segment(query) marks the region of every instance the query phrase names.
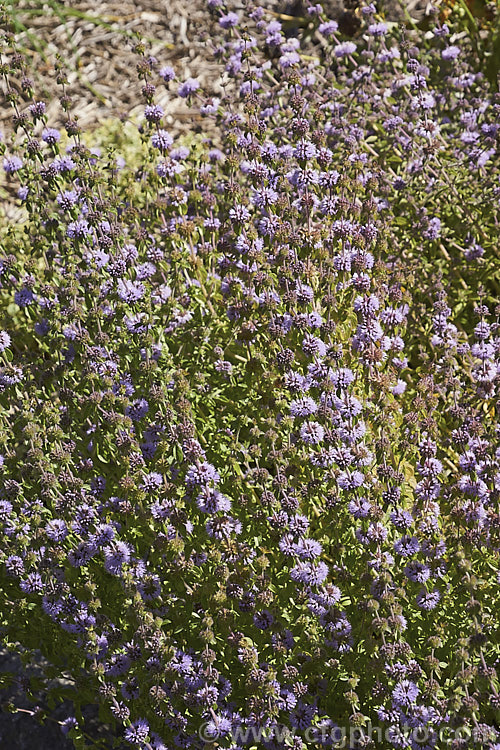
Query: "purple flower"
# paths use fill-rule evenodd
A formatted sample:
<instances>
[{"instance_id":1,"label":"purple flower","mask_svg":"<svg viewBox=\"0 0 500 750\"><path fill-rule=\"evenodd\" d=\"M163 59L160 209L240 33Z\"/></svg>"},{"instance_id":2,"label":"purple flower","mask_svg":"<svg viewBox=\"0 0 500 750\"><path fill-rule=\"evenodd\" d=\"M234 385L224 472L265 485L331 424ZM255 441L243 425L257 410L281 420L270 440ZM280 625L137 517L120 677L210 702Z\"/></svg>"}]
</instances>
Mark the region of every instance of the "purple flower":
<instances>
[{"instance_id":1,"label":"purple flower","mask_svg":"<svg viewBox=\"0 0 500 750\"><path fill-rule=\"evenodd\" d=\"M141 484L141 488L147 492L153 492L161 487L163 483L163 476L156 472L152 472L143 477Z\"/></svg>"},{"instance_id":2,"label":"purple flower","mask_svg":"<svg viewBox=\"0 0 500 750\"><path fill-rule=\"evenodd\" d=\"M22 308L26 307L33 303L35 299L35 295L31 289L24 286L23 288L15 292L14 296L14 300L17 305Z\"/></svg>"},{"instance_id":3,"label":"purple flower","mask_svg":"<svg viewBox=\"0 0 500 750\"><path fill-rule=\"evenodd\" d=\"M441 222L439 218L435 217L429 221L428 226L423 232L424 238L432 240L436 239L440 236L441 228Z\"/></svg>"},{"instance_id":4,"label":"purple flower","mask_svg":"<svg viewBox=\"0 0 500 750\"><path fill-rule=\"evenodd\" d=\"M333 50L336 57L340 58L345 57L351 55L355 52L357 48L355 43L350 41L346 41L336 45Z\"/></svg>"},{"instance_id":5,"label":"purple flower","mask_svg":"<svg viewBox=\"0 0 500 750\"><path fill-rule=\"evenodd\" d=\"M352 490L357 488L363 485L365 479L363 474L359 471L345 471L340 474L337 479L338 486L345 490Z\"/></svg>"},{"instance_id":6,"label":"purple flower","mask_svg":"<svg viewBox=\"0 0 500 750\"><path fill-rule=\"evenodd\" d=\"M66 538L68 534L68 530L65 522L61 519L53 519L46 524L45 531L47 536L50 540L58 542L62 541Z\"/></svg>"},{"instance_id":7,"label":"purple flower","mask_svg":"<svg viewBox=\"0 0 500 750\"><path fill-rule=\"evenodd\" d=\"M325 357L327 352L327 348L323 341L317 337L310 334L307 334L303 340L302 344L302 348L305 354L310 356L314 356L321 359Z\"/></svg>"},{"instance_id":8,"label":"purple flower","mask_svg":"<svg viewBox=\"0 0 500 750\"><path fill-rule=\"evenodd\" d=\"M96 529L96 533L92 537L93 542L98 546L102 546L109 543L113 540L116 534L116 529L109 524L99 524Z\"/></svg>"},{"instance_id":9,"label":"purple flower","mask_svg":"<svg viewBox=\"0 0 500 750\"><path fill-rule=\"evenodd\" d=\"M392 692L393 706L398 707L407 708L411 706L415 703L420 691L418 687L414 682L405 679L396 685Z\"/></svg>"},{"instance_id":10,"label":"purple flower","mask_svg":"<svg viewBox=\"0 0 500 750\"><path fill-rule=\"evenodd\" d=\"M420 562L416 561L411 561L404 569L404 573L410 580L421 583L425 583L429 579L430 575L430 568L426 565Z\"/></svg>"},{"instance_id":11,"label":"purple flower","mask_svg":"<svg viewBox=\"0 0 500 750\"><path fill-rule=\"evenodd\" d=\"M117 291L118 295L122 301L129 303L137 302L144 296L145 290L144 285L140 282L136 282L126 279L128 280L119 279L117 286Z\"/></svg>"},{"instance_id":12,"label":"purple flower","mask_svg":"<svg viewBox=\"0 0 500 750\"><path fill-rule=\"evenodd\" d=\"M119 676L126 673L130 667L131 661L130 657L126 654L113 654L110 659L105 666L105 674L112 676Z\"/></svg>"},{"instance_id":13,"label":"purple flower","mask_svg":"<svg viewBox=\"0 0 500 750\"><path fill-rule=\"evenodd\" d=\"M233 12L230 12L220 17L219 24L222 28L227 29L235 27L239 21L239 17L237 13Z\"/></svg>"},{"instance_id":14,"label":"purple flower","mask_svg":"<svg viewBox=\"0 0 500 750\"><path fill-rule=\"evenodd\" d=\"M220 477L214 466L206 462L200 462L200 463L190 466L186 475L186 483L188 487L203 486L209 486L211 483L218 484Z\"/></svg>"},{"instance_id":15,"label":"purple flower","mask_svg":"<svg viewBox=\"0 0 500 750\"><path fill-rule=\"evenodd\" d=\"M315 445L319 443L323 440L324 436L324 428L317 422L313 421L309 421L304 423L301 428L300 433L302 440L307 444Z\"/></svg>"},{"instance_id":16,"label":"purple flower","mask_svg":"<svg viewBox=\"0 0 500 750\"><path fill-rule=\"evenodd\" d=\"M299 53L293 50L291 50L283 54L279 59L279 63L281 67L285 69L300 62L301 59Z\"/></svg>"},{"instance_id":17,"label":"purple flower","mask_svg":"<svg viewBox=\"0 0 500 750\"><path fill-rule=\"evenodd\" d=\"M296 288L297 299L300 304L306 304L312 301L314 297L314 293L312 288L308 285L298 281Z\"/></svg>"},{"instance_id":18,"label":"purple flower","mask_svg":"<svg viewBox=\"0 0 500 750\"><path fill-rule=\"evenodd\" d=\"M160 121L163 116L164 112L161 106L153 104L150 104L145 107L144 111L144 115L147 121L151 123L156 123L160 122Z\"/></svg>"},{"instance_id":19,"label":"purple flower","mask_svg":"<svg viewBox=\"0 0 500 750\"><path fill-rule=\"evenodd\" d=\"M46 110L46 104L42 101L38 101L40 102L35 102L29 106L29 110L34 120L36 120L43 116Z\"/></svg>"},{"instance_id":20,"label":"purple flower","mask_svg":"<svg viewBox=\"0 0 500 750\"><path fill-rule=\"evenodd\" d=\"M317 411L318 407L316 403L310 396L304 396L291 402L290 407L290 415L293 417L302 417L309 416L313 414Z\"/></svg>"},{"instance_id":21,"label":"purple flower","mask_svg":"<svg viewBox=\"0 0 500 750\"><path fill-rule=\"evenodd\" d=\"M42 137L41 135L43 141L50 145L55 145L59 141L61 136L59 131L55 128L45 128L42 132Z\"/></svg>"},{"instance_id":22,"label":"purple flower","mask_svg":"<svg viewBox=\"0 0 500 750\"><path fill-rule=\"evenodd\" d=\"M279 543L279 548L285 555L290 556L294 556L295 552L296 545L293 534L285 534L281 539Z\"/></svg>"},{"instance_id":23,"label":"purple flower","mask_svg":"<svg viewBox=\"0 0 500 750\"><path fill-rule=\"evenodd\" d=\"M132 723L131 726L126 729L124 735L126 740L132 744L139 746L146 742L149 735L149 723L144 719L139 719Z\"/></svg>"},{"instance_id":24,"label":"purple flower","mask_svg":"<svg viewBox=\"0 0 500 750\"><path fill-rule=\"evenodd\" d=\"M0 353L4 351L10 346L11 342L11 337L6 331L0 330Z\"/></svg>"},{"instance_id":25,"label":"purple flower","mask_svg":"<svg viewBox=\"0 0 500 750\"><path fill-rule=\"evenodd\" d=\"M307 533L309 526L309 521L306 516L296 514L291 517L289 521L289 526L290 532L296 535L303 535Z\"/></svg>"},{"instance_id":26,"label":"purple flower","mask_svg":"<svg viewBox=\"0 0 500 750\"><path fill-rule=\"evenodd\" d=\"M9 500L0 500L0 519L1 521L5 521L8 517L12 511L13 506L12 505Z\"/></svg>"},{"instance_id":27,"label":"purple flower","mask_svg":"<svg viewBox=\"0 0 500 750\"><path fill-rule=\"evenodd\" d=\"M189 156L190 152L189 147L185 146L180 146L171 151L170 154L171 159L175 161L181 161Z\"/></svg>"},{"instance_id":28,"label":"purple flower","mask_svg":"<svg viewBox=\"0 0 500 750\"><path fill-rule=\"evenodd\" d=\"M213 97L204 104L200 106L200 113L204 115L216 114L220 103L220 98L216 97Z\"/></svg>"},{"instance_id":29,"label":"purple flower","mask_svg":"<svg viewBox=\"0 0 500 750\"><path fill-rule=\"evenodd\" d=\"M81 239L87 235L91 234L92 230L89 225L86 219L80 219L70 223L67 228L66 232L67 236L73 239Z\"/></svg>"},{"instance_id":30,"label":"purple flower","mask_svg":"<svg viewBox=\"0 0 500 750\"><path fill-rule=\"evenodd\" d=\"M370 24L368 27L368 33L374 36L383 36L387 33L388 29L387 23L379 22L378 23Z\"/></svg>"},{"instance_id":31,"label":"purple flower","mask_svg":"<svg viewBox=\"0 0 500 750\"><path fill-rule=\"evenodd\" d=\"M363 518L367 517L372 507L368 500L365 498L356 498L350 502L348 508L350 513L355 518Z\"/></svg>"},{"instance_id":32,"label":"purple flower","mask_svg":"<svg viewBox=\"0 0 500 750\"><path fill-rule=\"evenodd\" d=\"M165 82L169 82L175 78L175 72L173 68L169 66L165 66L160 69L159 74L163 79Z\"/></svg>"},{"instance_id":33,"label":"purple flower","mask_svg":"<svg viewBox=\"0 0 500 750\"><path fill-rule=\"evenodd\" d=\"M395 386L393 386L392 390L391 388L393 395L397 396L400 395L405 392L407 386L405 382L401 379L398 379L398 380Z\"/></svg>"},{"instance_id":34,"label":"purple flower","mask_svg":"<svg viewBox=\"0 0 500 750\"><path fill-rule=\"evenodd\" d=\"M215 488L209 487L204 487L201 491L197 498L197 507L203 512L213 514L221 511L224 512L228 512L231 508L231 501Z\"/></svg>"},{"instance_id":35,"label":"purple flower","mask_svg":"<svg viewBox=\"0 0 500 750\"><path fill-rule=\"evenodd\" d=\"M324 22L319 25L318 30L323 35L327 38L335 34L338 29L338 22L329 20L331 21Z\"/></svg>"},{"instance_id":36,"label":"purple flower","mask_svg":"<svg viewBox=\"0 0 500 750\"><path fill-rule=\"evenodd\" d=\"M461 53L461 51L459 47L451 45L442 50L441 56L445 60L453 60L457 58Z\"/></svg>"},{"instance_id":37,"label":"purple flower","mask_svg":"<svg viewBox=\"0 0 500 750\"><path fill-rule=\"evenodd\" d=\"M309 562L300 562L290 571L290 575L293 580L298 581L311 586L320 586L325 580L329 572L328 567L323 561L316 564Z\"/></svg>"},{"instance_id":38,"label":"purple flower","mask_svg":"<svg viewBox=\"0 0 500 750\"><path fill-rule=\"evenodd\" d=\"M64 190L56 196L56 200L63 210L70 210L74 206L75 206L78 200L78 194L76 190Z\"/></svg>"},{"instance_id":39,"label":"purple flower","mask_svg":"<svg viewBox=\"0 0 500 750\"><path fill-rule=\"evenodd\" d=\"M302 139L296 146L294 150L294 156L299 160L310 160L315 158L318 152L315 144L309 141Z\"/></svg>"},{"instance_id":40,"label":"purple flower","mask_svg":"<svg viewBox=\"0 0 500 750\"><path fill-rule=\"evenodd\" d=\"M25 580L21 581L19 585L22 591L29 594L41 593L44 589L42 579L39 573L34 572L29 574Z\"/></svg>"},{"instance_id":41,"label":"purple flower","mask_svg":"<svg viewBox=\"0 0 500 750\"><path fill-rule=\"evenodd\" d=\"M341 593L340 589L332 584L327 584L319 589L317 593L311 593L308 602L308 606L310 610L319 614L326 613L327 610L334 607L341 598Z\"/></svg>"},{"instance_id":42,"label":"purple flower","mask_svg":"<svg viewBox=\"0 0 500 750\"><path fill-rule=\"evenodd\" d=\"M349 420L361 413L363 407L360 401L354 397L346 393L341 399L334 395L331 399L331 407L335 409L341 416L345 420Z\"/></svg>"},{"instance_id":43,"label":"purple flower","mask_svg":"<svg viewBox=\"0 0 500 750\"><path fill-rule=\"evenodd\" d=\"M273 623L274 619L273 615L267 610L263 610L254 614L253 619L254 624L261 630L267 630Z\"/></svg>"},{"instance_id":44,"label":"purple flower","mask_svg":"<svg viewBox=\"0 0 500 750\"><path fill-rule=\"evenodd\" d=\"M275 204L278 199L278 193L272 188L268 186L265 186L255 191L252 197L252 203L259 208L265 208L271 205Z\"/></svg>"},{"instance_id":45,"label":"purple flower","mask_svg":"<svg viewBox=\"0 0 500 750\"><path fill-rule=\"evenodd\" d=\"M23 166L23 162L21 158L17 156L13 156L9 157L5 157L3 160L3 167L4 171L8 174L12 174L20 170Z\"/></svg>"},{"instance_id":46,"label":"purple flower","mask_svg":"<svg viewBox=\"0 0 500 750\"><path fill-rule=\"evenodd\" d=\"M189 78L183 83L182 83L178 89L178 93L181 98L186 98L192 94L199 89L200 85L199 81L193 78Z\"/></svg>"},{"instance_id":47,"label":"purple flower","mask_svg":"<svg viewBox=\"0 0 500 750\"><path fill-rule=\"evenodd\" d=\"M228 540L233 533L239 535L242 530L242 524L237 520L230 516L224 516L222 517L215 517L206 522L205 527L208 535L218 540L222 540L223 539Z\"/></svg>"},{"instance_id":48,"label":"purple flower","mask_svg":"<svg viewBox=\"0 0 500 750\"><path fill-rule=\"evenodd\" d=\"M51 166L57 171L55 172L64 173L70 171L76 167L76 164L72 158L68 155L62 155L55 158Z\"/></svg>"},{"instance_id":49,"label":"purple flower","mask_svg":"<svg viewBox=\"0 0 500 750\"><path fill-rule=\"evenodd\" d=\"M213 162L220 162L224 160L224 154L221 150L217 148L212 148L214 149L209 150L208 155L209 160Z\"/></svg>"},{"instance_id":50,"label":"purple flower","mask_svg":"<svg viewBox=\"0 0 500 750\"><path fill-rule=\"evenodd\" d=\"M301 560L312 560L321 555L322 551L322 547L320 543L313 539L307 538L305 539L300 539L295 546L294 554Z\"/></svg>"},{"instance_id":51,"label":"purple flower","mask_svg":"<svg viewBox=\"0 0 500 750\"><path fill-rule=\"evenodd\" d=\"M441 597L439 591L436 589L430 592L423 588L419 593L416 598L416 602L418 607L424 610L431 610L435 608L439 602Z\"/></svg>"},{"instance_id":52,"label":"purple flower","mask_svg":"<svg viewBox=\"0 0 500 750\"><path fill-rule=\"evenodd\" d=\"M300 700L296 708L290 715L290 722L291 726L296 728L299 730L306 730L311 726L313 718L317 715L317 711L314 705L307 704Z\"/></svg>"},{"instance_id":53,"label":"purple flower","mask_svg":"<svg viewBox=\"0 0 500 750\"><path fill-rule=\"evenodd\" d=\"M131 405L126 408L126 415L130 417L133 421L138 421L142 419L146 414L149 410L148 402L144 399L136 399Z\"/></svg>"},{"instance_id":54,"label":"purple flower","mask_svg":"<svg viewBox=\"0 0 500 750\"><path fill-rule=\"evenodd\" d=\"M220 373L225 375L226 377L231 375L233 370L233 366L231 362L224 360L217 360L214 364L215 370Z\"/></svg>"},{"instance_id":55,"label":"purple flower","mask_svg":"<svg viewBox=\"0 0 500 750\"><path fill-rule=\"evenodd\" d=\"M6 571L9 576L15 576L20 577L24 572L24 563L22 558L16 555L9 555L5 561Z\"/></svg>"},{"instance_id":56,"label":"purple flower","mask_svg":"<svg viewBox=\"0 0 500 750\"><path fill-rule=\"evenodd\" d=\"M420 548L420 543L416 537L411 537L406 535L397 540L394 544L394 549L396 553L403 557L410 557L419 552Z\"/></svg>"},{"instance_id":57,"label":"purple flower","mask_svg":"<svg viewBox=\"0 0 500 750\"><path fill-rule=\"evenodd\" d=\"M75 567L79 567L87 565L87 564L97 552L97 546L92 543L81 542L76 548L71 550L68 554L68 559L71 565Z\"/></svg>"},{"instance_id":58,"label":"purple flower","mask_svg":"<svg viewBox=\"0 0 500 750\"><path fill-rule=\"evenodd\" d=\"M137 313L131 316L126 316L124 319L125 325L129 333L136 334L144 334L148 331L149 327L148 321L148 317L147 313Z\"/></svg>"},{"instance_id":59,"label":"purple flower","mask_svg":"<svg viewBox=\"0 0 500 750\"><path fill-rule=\"evenodd\" d=\"M346 389L354 380L354 374L351 369L346 368L342 368L329 374L329 378L336 387L340 389Z\"/></svg>"},{"instance_id":60,"label":"purple flower","mask_svg":"<svg viewBox=\"0 0 500 750\"><path fill-rule=\"evenodd\" d=\"M120 575L122 571L122 566L130 561L131 553L130 547L127 543L120 541L113 541L112 544L104 549L105 567L106 571L114 575Z\"/></svg>"},{"instance_id":61,"label":"purple flower","mask_svg":"<svg viewBox=\"0 0 500 750\"><path fill-rule=\"evenodd\" d=\"M150 743L153 750L168 750L167 746L164 743L160 737L155 732L151 732L151 738ZM219 733L221 733L221 726L222 722L219 722L218 726L219 730Z\"/></svg>"},{"instance_id":62,"label":"purple flower","mask_svg":"<svg viewBox=\"0 0 500 750\"><path fill-rule=\"evenodd\" d=\"M170 147L173 143L173 138L167 131L163 129L158 129L151 137L151 142L154 148L158 149L162 152L166 152Z\"/></svg>"}]
</instances>

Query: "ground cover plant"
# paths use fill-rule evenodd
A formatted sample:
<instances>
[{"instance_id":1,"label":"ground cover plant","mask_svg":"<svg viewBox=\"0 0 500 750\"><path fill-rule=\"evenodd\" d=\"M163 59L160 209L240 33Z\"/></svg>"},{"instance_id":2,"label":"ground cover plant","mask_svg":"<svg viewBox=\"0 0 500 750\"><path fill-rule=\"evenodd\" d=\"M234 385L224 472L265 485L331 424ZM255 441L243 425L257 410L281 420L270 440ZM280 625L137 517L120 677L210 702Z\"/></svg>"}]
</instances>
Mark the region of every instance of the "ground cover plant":
<instances>
[{"instance_id":1,"label":"ground cover plant","mask_svg":"<svg viewBox=\"0 0 500 750\"><path fill-rule=\"evenodd\" d=\"M0 293L0 582L2 639L13 650L40 649L50 664L46 678L64 674L67 684L50 690L50 704L70 698L76 710L61 727L79 748L88 746L81 706L99 703L102 721L116 725L119 744L143 749L328 747L437 748L500 748L499 642L500 449L498 440L500 131L497 82L481 70L477 39L436 14L426 34L384 22L371 4L360 10L360 35L345 40L319 5L309 5L300 29L258 5L242 11L208 0L206 28L222 73L217 97L135 46L145 108L137 128L117 122L99 144L81 132L60 64L62 127L52 127L12 37L5 34L1 68L15 132L1 143L4 176L25 210L24 221L1 226ZM177 141L169 133L154 97L161 86L189 103L200 129Z\"/></svg>"}]
</instances>

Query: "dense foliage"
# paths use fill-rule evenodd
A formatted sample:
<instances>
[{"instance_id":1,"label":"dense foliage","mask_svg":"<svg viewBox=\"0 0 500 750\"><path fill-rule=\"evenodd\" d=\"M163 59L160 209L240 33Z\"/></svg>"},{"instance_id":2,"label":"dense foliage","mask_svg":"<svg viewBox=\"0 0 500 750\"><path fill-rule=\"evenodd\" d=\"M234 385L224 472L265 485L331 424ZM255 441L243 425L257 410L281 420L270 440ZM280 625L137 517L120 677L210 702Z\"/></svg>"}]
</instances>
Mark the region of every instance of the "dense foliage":
<instances>
[{"instance_id":1,"label":"dense foliage","mask_svg":"<svg viewBox=\"0 0 500 750\"><path fill-rule=\"evenodd\" d=\"M1 633L11 648L40 648L53 665L49 677L63 673L75 683L54 695L74 698L76 716L63 725L78 747L86 746L79 706L99 701L103 720L117 723L127 744L138 748L277 747L499 748L500 474L498 271L500 101L477 66L473 40L438 21L426 37L383 22L368 5L359 37L344 41L316 4L299 34L262 8L249 8L245 17L209 0L206 20L224 84L217 99L137 47L139 75L143 81L144 117L125 157L126 129L97 149L82 137L61 69L63 129L50 128L21 54L4 52L1 71L14 113L14 135L2 143L4 172L25 209L25 221L3 225L0 252L0 534ZM158 85L187 100L200 133L176 142L166 129L154 92Z\"/></svg>"}]
</instances>

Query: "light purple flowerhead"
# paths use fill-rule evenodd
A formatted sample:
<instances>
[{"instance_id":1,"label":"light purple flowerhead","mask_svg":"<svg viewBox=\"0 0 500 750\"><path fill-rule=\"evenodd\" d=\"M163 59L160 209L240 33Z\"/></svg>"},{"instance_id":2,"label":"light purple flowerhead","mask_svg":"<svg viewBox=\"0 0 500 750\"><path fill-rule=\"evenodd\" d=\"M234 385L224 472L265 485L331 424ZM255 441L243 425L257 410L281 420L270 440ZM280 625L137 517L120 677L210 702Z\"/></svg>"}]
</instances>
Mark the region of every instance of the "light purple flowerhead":
<instances>
[{"instance_id":1,"label":"light purple flowerhead","mask_svg":"<svg viewBox=\"0 0 500 750\"><path fill-rule=\"evenodd\" d=\"M383 36L387 33L388 29L387 24L382 22L371 24L368 28L368 32L374 36Z\"/></svg>"},{"instance_id":2,"label":"light purple flowerhead","mask_svg":"<svg viewBox=\"0 0 500 750\"><path fill-rule=\"evenodd\" d=\"M11 342L11 337L6 331L0 330L0 353L4 351L10 346Z\"/></svg>"},{"instance_id":3,"label":"light purple flowerhead","mask_svg":"<svg viewBox=\"0 0 500 750\"><path fill-rule=\"evenodd\" d=\"M104 565L106 571L114 575L120 575L123 565L128 563L130 560L131 551L130 547L127 543L120 541L113 541L109 546L104 549L104 556L105 560Z\"/></svg>"},{"instance_id":4,"label":"light purple flowerhead","mask_svg":"<svg viewBox=\"0 0 500 750\"><path fill-rule=\"evenodd\" d=\"M338 29L338 22L332 20L319 24L318 31L326 37L332 36Z\"/></svg>"},{"instance_id":5,"label":"light purple flowerhead","mask_svg":"<svg viewBox=\"0 0 500 750\"><path fill-rule=\"evenodd\" d=\"M415 703L420 691L418 687L414 682L405 679L398 683L392 692L393 704L397 707L408 707Z\"/></svg>"},{"instance_id":6,"label":"light purple flowerhead","mask_svg":"<svg viewBox=\"0 0 500 750\"><path fill-rule=\"evenodd\" d=\"M50 145L54 145L59 141L61 136L59 131L55 128L45 128L42 132L42 140Z\"/></svg>"},{"instance_id":7,"label":"light purple flowerhead","mask_svg":"<svg viewBox=\"0 0 500 750\"><path fill-rule=\"evenodd\" d=\"M188 78L185 82L181 84L178 90L179 97L186 98L195 92L200 87L200 83L196 79Z\"/></svg>"},{"instance_id":8,"label":"light purple flowerhead","mask_svg":"<svg viewBox=\"0 0 500 750\"><path fill-rule=\"evenodd\" d=\"M212 97L212 98L208 100L205 104L200 107L201 114L207 115L212 114L216 114L220 103L220 98L216 97Z\"/></svg>"},{"instance_id":9,"label":"light purple flowerhead","mask_svg":"<svg viewBox=\"0 0 500 750\"><path fill-rule=\"evenodd\" d=\"M3 167L4 171L8 174L12 174L20 170L23 166L23 162L21 158L17 156L13 156L9 157L5 157L3 160Z\"/></svg>"},{"instance_id":10,"label":"light purple flowerhead","mask_svg":"<svg viewBox=\"0 0 500 750\"><path fill-rule=\"evenodd\" d=\"M357 48L355 43L350 41L345 41L335 46L333 51L336 57L339 58L347 57L355 52Z\"/></svg>"},{"instance_id":11,"label":"light purple flowerhead","mask_svg":"<svg viewBox=\"0 0 500 750\"><path fill-rule=\"evenodd\" d=\"M438 604L440 600L440 592L436 589L430 592L425 589L422 589L417 596L416 599L417 606L422 609L428 611L434 609Z\"/></svg>"},{"instance_id":12,"label":"light purple flowerhead","mask_svg":"<svg viewBox=\"0 0 500 750\"><path fill-rule=\"evenodd\" d=\"M159 73L165 82L169 82L175 78L175 72L173 68L169 66L165 66L160 69Z\"/></svg>"},{"instance_id":13,"label":"light purple flowerhead","mask_svg":"<svg viewBox=\"0 0 500 750\"><path fill-rule=\"evenodd\" d=\"M175 161L180 161L187 158L190 152L189 147L185 146L180 146L171 151L170 154L171 159Z\"/></svg>"},{"instance_id":14,"label":"light purple flowerhead","mask_svg":"<svg viewBox=\"0 0 500 750\"><path fill-rule=\"evenodd\" d=\"M319 443L323 440L324 436L324 428L317 422L313 421L309 421L304 423L301 428L300 433L301 438L306 444L310 444L315 445Z\"/></svg>"},{"instance_id":15,"label":"light purple flowerhead","mask_svg":"<svg viewBox=\"0 0 500 750\"><path fill-rule=\"evenodd\" d=\"M65 522L61 519L53 519L48 522L45 528L46 535L51 541L60 542L64 540L68 534L68 530Z\"/></svg>"},{"instance_id":16,"label":"light purple flowerhead","mask_svg":"<svg viewBox=\"0 0 500 750\"><path fill-rule=\"evenodd\" d=\"M165 129L160 129L154 133L151 138L151 143L153 147L163 152L167 151L173 143L173 138Z\"/></svg>"},{"instance_id":17,"label":"light purple flowerhead","mask_svg":"<svg viewBox=\"0 0 500 750\"><path fill-rule=\"evenodd\" d=\"M37 101L29 106L29 110L33 118L36 120L43 116L45 112L46 108L45 102L41 101Z\"/></svg>"},{"instance_id":18,"label":"light purple flowerhead","mask_svg":"<svg viewBox=\"0 0 500 750\"><path fill-rule=\"evenodd\" d=\"M220 17L219 24L222 28L227 29L235 27L239 21L239 17L237 13L233 12L230 12Z\"/></svg>"},{"instance_id":19,"label":"light purple flowerhead","mask_svg":"<svg viewBox=\"0 0 500 750\"><path fill-rule=\"evenodd\" d=\"M451 45L442 50L441 56L445 60L454 60L459 56L461 52L460 48L454 45Z\"/></svg>"},{"instance_id":20,"label":"light purple flowerhead","mask_svg":"<svg viewBox=\"0 0 500 750\"><path fill-rule=\"evenodd\" d=\"M144 742L146 742L149 735L149 725L147 721L143 719L139 719L132 723L125 731L125 739L129 742L133 744L142 746Z\"/></svg>"},{"instance_id":21,"label":"light purple flowerhead","mask_svg":"<svg viewBox=\"0 0 500 750\"><path fill-rule=\"evenodd\" d=\"M150 104L145 107L144 111L144 115L147 121L151 123L158 123L163 116L164 112L161 106L153 104Z\"/></svg>"}]
</instances>

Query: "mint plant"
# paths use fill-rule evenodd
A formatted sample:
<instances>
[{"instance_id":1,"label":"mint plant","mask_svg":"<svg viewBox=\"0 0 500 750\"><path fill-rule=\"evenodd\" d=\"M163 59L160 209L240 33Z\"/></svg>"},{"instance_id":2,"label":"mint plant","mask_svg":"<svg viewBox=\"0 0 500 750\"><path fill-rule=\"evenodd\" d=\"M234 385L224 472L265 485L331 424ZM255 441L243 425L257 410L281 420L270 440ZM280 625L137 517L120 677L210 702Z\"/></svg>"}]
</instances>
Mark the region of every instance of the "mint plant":
<instances>
[{"instance_id":1,"label":"mint plant","mask_svg":"<svg viewBox=\"0 0 500 750\"><path fill-rule=\"evenodd\" d=\"M78 748L87 746L80 706L99 702L102 720L115 724L126 745L143 749L276 747L499 748L500 468L498 405L499 349L498 260L500 100L476 64L472 40L436 19L431 33L424 37L383 21L372 4L363 8L360 36L346 41L319 5L308 5L307 23L297 38L263 7L249 6L243 14L217 0L207 1L210 40L221 67L221 91L204 91L196 79L178 80L175 70L136 46L144 105L131 156L125 159L113 143L90 144L80 130L62 67L60 71L62 126L50 126L23 59L7 34L0 68L13 113L13 136L1 143L4 177L24 208L26 221L2 227L0 265L1 633L10 648L40 649L56 671L71 678L75 688L53 691L53 700L71 697L76 709L63 728ZM154 97L159 86L184 99L204 124L201 137L174 138Z\"/></svg>"}]
</instances>

